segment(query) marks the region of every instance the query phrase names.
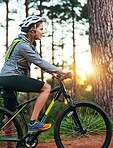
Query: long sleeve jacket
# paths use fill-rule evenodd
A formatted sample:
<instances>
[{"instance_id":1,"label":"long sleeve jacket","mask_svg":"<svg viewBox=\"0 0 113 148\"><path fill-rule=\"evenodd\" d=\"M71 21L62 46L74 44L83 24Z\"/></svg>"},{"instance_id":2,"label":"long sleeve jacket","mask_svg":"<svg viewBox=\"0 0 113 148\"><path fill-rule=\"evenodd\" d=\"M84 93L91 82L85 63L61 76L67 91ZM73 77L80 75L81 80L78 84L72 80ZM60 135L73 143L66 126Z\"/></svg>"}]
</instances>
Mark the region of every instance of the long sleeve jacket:
<instances>
[{"instance_id":1,"label":"long sleeve jacket","mask_svg":"<svg viewBox=\"0 0 113 148\"><path fill-rule=\"evenodd\" d=\"M5 62L2 69L1 70L0 76L18 75L24 75L22 74L28 75L28 74L30 70L30 66L32 63L39 67L43 70L49 73L61 73L62 71L61 69L57 67L42 59L39 54L36 50L36 49L35 45L31 44L27 39L24 34L19 34L18 38L23 40L19 42L14 48L9 59ZM9 48L10 50L10 47Z\"/></svg>"}]
</instances>

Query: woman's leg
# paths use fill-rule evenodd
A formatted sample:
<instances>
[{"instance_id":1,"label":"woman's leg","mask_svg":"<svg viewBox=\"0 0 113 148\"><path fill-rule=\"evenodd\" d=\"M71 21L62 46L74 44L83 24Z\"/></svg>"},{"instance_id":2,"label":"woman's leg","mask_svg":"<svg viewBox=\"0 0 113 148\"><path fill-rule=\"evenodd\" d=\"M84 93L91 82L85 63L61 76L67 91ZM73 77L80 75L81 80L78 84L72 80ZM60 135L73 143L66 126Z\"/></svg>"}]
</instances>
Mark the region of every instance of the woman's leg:
<instances>
[{"instance_id":1,"label":"woman's leg","mask_svg":"<svg viewBox=\"0 0 113 148\"><path fill-rule=\"evenodd\" d=\"M16 93L13 91L8 91L4 90L4 95L2 96L4 99L4 107L9 110L14 114L14 113L16 109L17 102L16 97ZM12 120L8 125L4 127L5 132L6 136L11 138L12 136L13 138L14 130L14 126ZM8 141L7 144L7 148L14 148L15 147L14 142ZM6 121L9 120L9 119L6 115L5 118Z\"/></svg>"},{"instance_id":2,"label":"woman's leg","mask_svg":"<svg viewBox=\"0 0 113 148\"><path fill-rule=\"evenodd\" d=\"M39 96L36 101L33 112L32 114L30 123L28 125L28 131L30 132L34 132L38 130L43 131L49 129L51 126L51 124L45 124L41 123L38 121L37 120L38 117L40 112L45 104L50 93L51 88L49 84L45 84L44 82L31 78L30 78L26 76L6 76L8 77L0 78L0 82L4 88L10 89L15 91L24 92L35 92L39 93Z\"/></svg>"},{"instance_id":3,"label":"woman's leg","mask_svg":"<svg viewBox=\"0 0 113 148\"><path fill-rule=\"evenodd\" d=\"M50 93L51 88L49 84L44 84L38 97L35 103L35 104L31 118L31 120L29 124L28 125L28 132L30 132L43 131L49 129L51 126L52 125L48 123L48 124L41 123L41 122L37 120L38 117L40 112L44 106Z\"/></svg>"},{"instance_id":4,"label":"woman's leg","mask_svg":"<svg viewBox=\"0 0 113 148\"><path fill-rule=\"evenodd\" d=\"M47 100L50 93L51 87L49 84L45 83L41 90L41 91L35 103L35 104L31 118L31 120L37 120L38 117L40 112L44 106Z\"/></svg>"}]
</instances>

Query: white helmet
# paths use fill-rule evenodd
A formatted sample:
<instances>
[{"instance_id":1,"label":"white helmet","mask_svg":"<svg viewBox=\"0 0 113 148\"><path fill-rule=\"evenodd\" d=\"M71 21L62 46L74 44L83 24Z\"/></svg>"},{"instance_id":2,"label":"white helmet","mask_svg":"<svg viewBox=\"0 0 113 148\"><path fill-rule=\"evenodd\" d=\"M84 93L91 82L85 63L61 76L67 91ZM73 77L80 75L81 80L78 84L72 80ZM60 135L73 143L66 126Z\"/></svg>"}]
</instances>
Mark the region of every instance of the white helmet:
<instances>
[{"instance_id":1,"label":"white helmet","mask_svg":"<svg viewBox=\"0 0 113 148\"><path fill-rule=\"evenodd\" d=\"M29 16L24 19L20 24L19 26L21 27L21 31L26 32L28 32L29 27L31 24L35 24L41 21L44 22L45 20L46 19L35 15L31 16Z\"/></svg>"}]
</instances>

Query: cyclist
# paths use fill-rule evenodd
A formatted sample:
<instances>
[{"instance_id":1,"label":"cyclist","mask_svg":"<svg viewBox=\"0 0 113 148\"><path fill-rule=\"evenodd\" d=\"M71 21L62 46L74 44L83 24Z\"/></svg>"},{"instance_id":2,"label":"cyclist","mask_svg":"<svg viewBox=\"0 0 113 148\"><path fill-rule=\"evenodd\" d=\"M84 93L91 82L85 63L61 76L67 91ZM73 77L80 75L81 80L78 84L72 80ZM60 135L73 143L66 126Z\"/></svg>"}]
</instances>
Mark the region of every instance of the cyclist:
<instances>
[{"instance_id":1,"label":"cyclist","mask_svg":"<svg viewBox=\"0 0 113 148\"><path fill-rule=\"evenodd\" d=\"M29 76L30 68L31 63L32 63L39 67L43 70L49 73L64 74L69 73L63 71L59 68L49 63L41 58L39 54L36 50L36 40L41 40L42 37L44 33L43 27L43 23L45 20L44 18L36 16L32 15L34 16L29 16L24 19L20 24L21 30L22 31L18 36L13 42L9 48L6 54L6 62L5 62L0 74L0 85L4 87L5 88L4 99L4 104L6 108L13 112L15 111L16 101L16 97L15 93L18 91L19 92L35 92L39 93L39 96L38 96L34 106L33 112L31 116L31 119L28 125L28 132L43 131L49 129L51 126L51 124L42 123L37 120L40 112L44 106L50 93L51 88L49 84L45 83L45 82L34 79ZM19 42L13 46L14 45L14 41L16 41L19 40Z\"/></svg>"}]
</instances>

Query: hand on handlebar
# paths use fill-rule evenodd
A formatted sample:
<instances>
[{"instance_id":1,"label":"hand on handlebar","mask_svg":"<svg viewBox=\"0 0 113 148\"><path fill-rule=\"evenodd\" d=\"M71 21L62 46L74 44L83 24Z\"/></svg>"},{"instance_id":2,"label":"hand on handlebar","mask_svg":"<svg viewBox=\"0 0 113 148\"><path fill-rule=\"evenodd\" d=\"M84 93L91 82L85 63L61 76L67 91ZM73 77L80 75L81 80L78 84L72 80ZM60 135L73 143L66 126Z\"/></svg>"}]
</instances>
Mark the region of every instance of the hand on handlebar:
<instances>
[{"instance_id":1,"label":"hand on handlebar","mask_svg":"<svg viewBox=\"0 0 113 148\"><path fill-rule=\"evenodd\" d=\"M60 74L52 73L53 77L62 79L63 80L69 78L71 78L71 80L74 74L72 70L67 70L69 71L62 71L62 73Z\"/></svg>"},{"instance_id":2,"label":"hand on handlebar","mask_svg":"<svg viewBox=\"0 0 113 148\"><path fill-rule=\"evenodd\" d=\"M70 71L63 71L62 74L68 78L72 78L74 74L72 70L68 70Z\"/></svg>"}]
</instances>

